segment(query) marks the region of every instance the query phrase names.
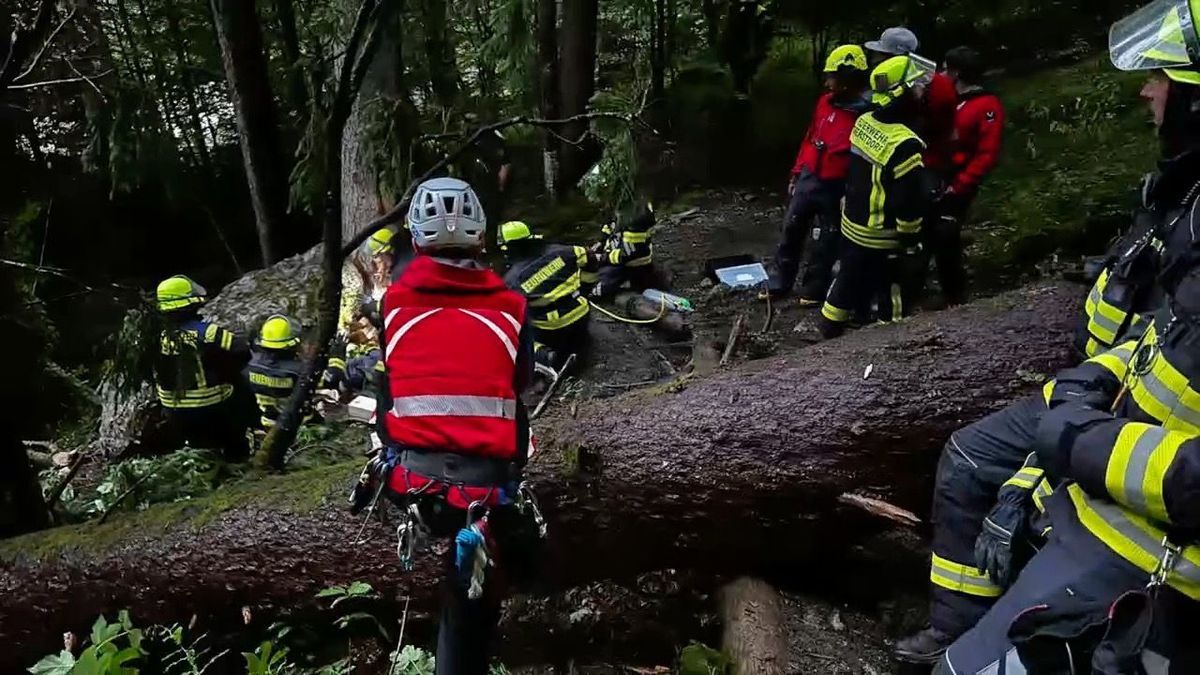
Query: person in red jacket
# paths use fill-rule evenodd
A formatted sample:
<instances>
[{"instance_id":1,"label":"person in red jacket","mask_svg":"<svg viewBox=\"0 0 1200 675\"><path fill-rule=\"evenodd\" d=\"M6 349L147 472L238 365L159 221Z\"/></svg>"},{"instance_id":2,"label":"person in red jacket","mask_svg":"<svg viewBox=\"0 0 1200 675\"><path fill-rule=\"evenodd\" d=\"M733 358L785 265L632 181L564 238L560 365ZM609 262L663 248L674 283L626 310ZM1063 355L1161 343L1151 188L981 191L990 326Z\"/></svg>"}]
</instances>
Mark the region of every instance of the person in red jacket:
<instances>
[{"instance_id":1,"label":"person in red jacket","mask_svg":"<svg viewBox=\"0 0 1200 675\"><path fill-rule=\"evenodd\" d=\"M460 179L440 178L424 182L416 191L407 218L416 255L386 291L381 301L383 362L377 394L377 432L384 447L365 473L376 474L408 518L402 525L401 547L409 557L424 534L451 537L453 556L439 628L436 660L438 674L483 675L488 669L488 645L500 611L499 583L493 579L499 569L510 577L512 559L528 550L517 542L527 504L520 476L530 448L528 417L519 397L533 375L533 340L526 299L480 262L487 222L475 191Z\"/></svg>"},{"instance_id":2,"label":"person in red jacket","mask_svg":"<svg viewBox=\"0 0 1200 675\"><path fill-rule=\"evenodd\" d=\"M947 305L961 304L966 298L966 275L963 257L962 224L983 180L997 164L1001 147L1005 113L999 98L981 85L983 70L979 54L973 49L963 46L950 50L945 56L945 76L953 83L960 101L954 119L954 132L951 139L949 163L939 168L943 188L928 229L926 243L936 266L944 300Z\"/></svg>"},{"instance_id":3,"label":"person in red jacket","mask_svg":"<svg viewBox=\"0 0 1200 675\"><path fill-rule=\"evenodd\" d=\"M863 49L857 45L844 45L832 50L825 65L827 92L818 100L811 123L801 144L788 184L789 202L775 259L776 268L770 279L768 290L772 297L784 297L792 291L803 259L804 271L799 302L803 307L822 304L831 281L839 240L839 203L844 193L850 160L850 135L858 116L870 109L866 96L867 59Z\"/></svg>"}]
</instances>

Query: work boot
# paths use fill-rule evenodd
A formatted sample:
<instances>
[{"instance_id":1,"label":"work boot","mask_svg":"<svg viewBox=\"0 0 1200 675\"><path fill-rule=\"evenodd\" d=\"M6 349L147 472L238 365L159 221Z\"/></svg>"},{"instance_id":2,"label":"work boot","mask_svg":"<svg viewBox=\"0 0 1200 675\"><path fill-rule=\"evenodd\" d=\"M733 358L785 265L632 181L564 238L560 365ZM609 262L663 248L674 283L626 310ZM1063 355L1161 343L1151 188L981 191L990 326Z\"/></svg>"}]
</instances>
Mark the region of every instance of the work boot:
<instances>
[{"instance_id":1,"label":"work boot","mask_svg":"<svg viewBox=\"0 0 1200 675\"><path fill-rule=\"evenodd\" d=\"M928 627L916 633L897 642L894 650L896 658L902 662L921 665L933 665L937 663L950 645L954 642L954 638L948 634L933 627Z\"/></svg>"}]
</instances>

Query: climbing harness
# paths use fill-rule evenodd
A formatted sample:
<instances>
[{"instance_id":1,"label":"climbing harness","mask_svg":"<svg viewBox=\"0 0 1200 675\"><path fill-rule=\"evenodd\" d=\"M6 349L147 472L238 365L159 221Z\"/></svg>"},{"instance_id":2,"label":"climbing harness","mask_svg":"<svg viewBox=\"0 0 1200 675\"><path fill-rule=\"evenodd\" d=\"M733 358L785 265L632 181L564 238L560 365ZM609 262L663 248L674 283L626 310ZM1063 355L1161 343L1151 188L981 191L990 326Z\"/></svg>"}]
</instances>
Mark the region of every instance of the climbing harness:
<instances>
[{"instance_id":1,"label":"climbing harness","mask_svg":"<svg viewBox=\"0 0 1200 675\"><path fill-rule=\"evenodd\" d=\"M430 529L425 522L416 503L409 503L405 513L405 518L397 528L397 552L403 571L410 572L414 569L414 561L415 555L424 549L428 542L430 535Z\"/></svg>"}]
</instances>

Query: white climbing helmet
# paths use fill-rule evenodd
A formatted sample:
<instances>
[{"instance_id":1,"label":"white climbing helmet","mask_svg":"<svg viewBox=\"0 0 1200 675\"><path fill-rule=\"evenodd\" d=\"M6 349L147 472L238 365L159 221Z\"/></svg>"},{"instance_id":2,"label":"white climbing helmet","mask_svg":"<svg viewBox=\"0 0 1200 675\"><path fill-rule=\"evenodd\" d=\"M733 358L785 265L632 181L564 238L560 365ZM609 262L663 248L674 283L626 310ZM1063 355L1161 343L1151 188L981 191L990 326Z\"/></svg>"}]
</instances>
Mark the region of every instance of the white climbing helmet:
<instances>
[{"instance_id":1,"label":"white climbing helmet","mask_svg":"<svg viewBox=\"0 0 1200 675\"><path fill-rule=\"evenodd\" d=\"M484 241L486 218L477 196L471 186L464 181L452 178L435 178L421 184L416 190L409 209L408 222L414 244L422 250L453 248L482 248Z\"/></svg>"}]
</instances>

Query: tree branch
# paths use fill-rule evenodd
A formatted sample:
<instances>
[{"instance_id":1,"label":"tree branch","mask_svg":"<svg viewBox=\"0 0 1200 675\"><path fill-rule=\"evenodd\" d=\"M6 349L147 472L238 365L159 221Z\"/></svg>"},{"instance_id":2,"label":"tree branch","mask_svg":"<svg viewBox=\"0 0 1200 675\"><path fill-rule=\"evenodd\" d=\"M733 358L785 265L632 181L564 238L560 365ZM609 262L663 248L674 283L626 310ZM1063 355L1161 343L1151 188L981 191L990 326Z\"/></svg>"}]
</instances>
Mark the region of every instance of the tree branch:
<instances>
[{"instance_id":1,"label":"tree branch","mask_svg":"<svg viewBox=\"0 0 1200 675\"><path fill-rule=\"evenodd\" d=\"M64 59L70 69L79 77L88 83L98 95L102 101L107 102L108 100L101 89L95 83L92 78L88 77L78 70L72 61L68 59Z\"/></svg>"},{"instance_id":2,"label":"tree branch","mask_svg":"<svg viewBox=\"0 0 1200 675\"><path fill-rule=\"evenodd\" d=\"M378 0L365 0L360 6L350 35L348 39L345 53L338 76L338 82L330 117L330 124L337 124L344 128L345 121L349 116L353 101L358 92L358 88L351 89L360 68L365 72L373 55L373 45L368 44L369 49L362 49L360 54L360 46L367 34L368 29L372 24L380 6Z\"/></svg>"},{"instance_id":3,"label":"tree branch","mask_svg":"<svg viewBox=\"0 0 1200 675\"><path fill-rule=\"evenodd\" d=\"M36 14L33 27L28 32L23 34L14 30L10 44L10 48L3 65L0 69L0 91L6 89L15 78L15 71L20 68L24 62L27 42L34 42L41 41L49 29L50 23L55 7L55 0L42 0Z\"/></svg>"},{"instance_id":4,"label":"tree branch","mask_svg":"<svg viewBox=\"0 0 1200 675\"><path fill-rule=\"evenodd\" d=\"M392 210L369 223L364 229L356 234L342 249L342 257L347 257L355 252L373 233L387 226L401 221L407 212L413 195L417 186L431 178L438 172L461 157L487 134L515 126L522 125L552 129L583 121L591 121L605 119L621 121L632 126L642 128L652 135L661 135L657 130L641 118L642 109L635 113L603 112L590 112L559 119L547 119L519 116L477 128L461 145L437 162L409 185L402 198Z\"/></svg>"},{"instance_id":5,"label":"tree branch","mask_svg":"<svg viewBox=\"0 0 1200 675\"><path fill-rule=\"evenodd\" d=\"M73 20L77 10L73 7L71 10L45 40L39 50L24 71L14 77L12 81L14 83L18 82L32 73L38 65L49 47L51 46L58 34L69 22Z\"/></svg>"},{"instance_id":6,"label":"tree branch","mask_svg":"<svg viewBox=\"0 0 1200 675\"><path fill-rule=\"evenodd\" d=\"M29 89L44 86L48 86L86 81L94 87L95 85L88 76L80 75L79 77L65 78L28 83L18 84L12 84L7 87L12 90ZM100 78L112 73L112 69L110 69L91 76L91 78Z\"/></svg>"}]
</instances>

